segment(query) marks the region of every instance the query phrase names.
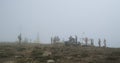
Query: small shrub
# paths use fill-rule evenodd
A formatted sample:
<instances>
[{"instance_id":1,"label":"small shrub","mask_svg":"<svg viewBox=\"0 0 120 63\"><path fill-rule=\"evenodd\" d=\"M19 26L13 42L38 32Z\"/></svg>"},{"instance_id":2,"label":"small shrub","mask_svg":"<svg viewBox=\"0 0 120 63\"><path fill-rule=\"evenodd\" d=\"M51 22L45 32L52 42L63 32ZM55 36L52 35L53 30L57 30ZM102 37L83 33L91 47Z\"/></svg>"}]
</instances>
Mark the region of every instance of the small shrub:
<instances>
[{"instance_id":1,"label":"small shrub","mask_svg":"<svg viewBox=\"0 0 120 63\"><path fill-rule=\"evenodd\" d=\"M27 49L24 48L17 48L17 51L23 51Z\"/></svg>"},{"instance_id":2,"label":"small shrub","mask_svg":"<svg viewBox=\"0 0 120 63\"><path fill-rule=\"evenodd\" d=\"M83 57L89 57L89 53L87 51L83 51L81 55L81 57L85 58Z\"/></svg>"},{"instance_id":3,"label":"small shrub","mask_svg":"<svg viewBox=\"0 0 120 63\"><path fill-rule=\"evenodd\" d=\"M7 53L2 52L0 54L0 58L5 58L9 56L6 54Z\"/></svg>"},{"instance_id":4,"label":"small shrub","mask_svg":"<svg viewBox=\"0 0 120 63\"><path fill-rule=\"evenodd\" d=\"M117 56L107 56L106 59L109 60L118 60L120 58Z\"/></svg>"},{"instance_id":5,"label":"small shrub","mask_svg":"<svg viewBox=\"0 0 120 63\"><path fill-rule=\"evenodd\" d=\"M35 58L41 58L43 53L42 51L37 50L33 50L31 56Z\"/></svg>"},{"instance_id":6,"label":"small shrub","mask_svg":"<svg viewBox=\"0 0 120 63\"><path fill-rule=\"evenodd\" d=\"M116 52L112 52L111 55L114 56L120 56L120 52L118 51L114 51Z\"/></svg>"}]
</instances>

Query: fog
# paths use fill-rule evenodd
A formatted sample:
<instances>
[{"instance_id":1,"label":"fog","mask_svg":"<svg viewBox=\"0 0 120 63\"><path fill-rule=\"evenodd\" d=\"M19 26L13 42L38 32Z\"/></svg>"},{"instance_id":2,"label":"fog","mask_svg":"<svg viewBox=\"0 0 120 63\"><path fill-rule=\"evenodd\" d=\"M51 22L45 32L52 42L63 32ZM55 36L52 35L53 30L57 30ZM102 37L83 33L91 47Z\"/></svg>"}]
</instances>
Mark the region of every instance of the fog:
<instances>
[{"instance_id":1,"label":"fog","mask_svg":"<svg viewBox=\"0 0 120 63\"><path fill-rule=\"evenodd\" d=\"M120 8L120 1L118 0L0 0L0 41L16 41L19 34L22 33L22 37L25 38L25 37L32 40L33 41L35 40L38 33L39 33L41 43L50 43L50 37L58 35L56 36L58 36L62 39L60 40L67 40L70 35L75 36L73 35L77 35L79 38L84 37L94 38L96 43L97 43L98 38L100 38L103 40L105 37L107 41L107 45L111 47L120 47L120 32Z\"/></svg>"}]
</instances>

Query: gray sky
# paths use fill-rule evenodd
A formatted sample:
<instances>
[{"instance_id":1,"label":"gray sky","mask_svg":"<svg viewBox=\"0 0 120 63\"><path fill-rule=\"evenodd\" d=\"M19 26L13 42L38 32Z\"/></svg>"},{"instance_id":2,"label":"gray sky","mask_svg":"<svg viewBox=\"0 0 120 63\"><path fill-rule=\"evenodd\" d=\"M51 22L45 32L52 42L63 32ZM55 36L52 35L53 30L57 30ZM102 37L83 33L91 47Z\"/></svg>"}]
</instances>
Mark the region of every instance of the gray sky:
<instances>
[{"instance_id":1,"label":"gray sky","mask_svg":"<svg viewBox=\"0 0 120 63\"><path fill-rule=\"evenodd\" d=\"M120 47L120 27L119 29L120 25L120 0L0 0L0 41L16 41L17 39L17 35L21 32L23 37L25 38L26 37L30 39L35 40L38 32L39 32L41 42L44 43L49 43L50 41L50 37L53 36L58 35L59 37L60 35L61 41L64 37L66 41L67 39L70 35L78 35L79 38L84 37L94 38L96 42L100 37L103 40L105 38L107 39L108 45L109 46L116 47ZM85 34L84 35L81 33L85 32Z\"/></svg>"}]
</instances>

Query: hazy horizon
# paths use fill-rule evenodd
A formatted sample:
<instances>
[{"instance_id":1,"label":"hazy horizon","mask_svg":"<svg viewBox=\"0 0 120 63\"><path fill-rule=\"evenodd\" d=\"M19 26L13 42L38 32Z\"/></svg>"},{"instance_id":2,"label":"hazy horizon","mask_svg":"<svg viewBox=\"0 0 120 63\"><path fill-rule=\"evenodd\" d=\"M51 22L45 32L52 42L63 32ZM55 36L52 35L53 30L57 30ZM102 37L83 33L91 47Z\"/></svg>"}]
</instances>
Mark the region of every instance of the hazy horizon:
<instances>
[{"instance_id":1,"label":"hazy horizon","mask_svg":"<svg viewBox=\"0 0 120 63\"><path fill-rule=\"evenodd\" d=\"M0 41L16 41L19 34L20 33L22 33L22 37L25 38L32 39L33 42L36 38L39 32L40 40L43 43L50 43L50 38L54 36L58 36L62 39L60 40L67 40L70 35L75 36L73 35L77 35L79 38L83 37L87 37L95 39L97 45L97 41L100 37L103 41L104 37L107 41L107 45L110 47L120 47L120 39L119 41L120 35L120 29L119 31L120 23L120 7L119 0L98 0L100 1L94 0L52 0L0 0ZM84 35L83 33L84 31Z\"/></svg>"}]
</instances>

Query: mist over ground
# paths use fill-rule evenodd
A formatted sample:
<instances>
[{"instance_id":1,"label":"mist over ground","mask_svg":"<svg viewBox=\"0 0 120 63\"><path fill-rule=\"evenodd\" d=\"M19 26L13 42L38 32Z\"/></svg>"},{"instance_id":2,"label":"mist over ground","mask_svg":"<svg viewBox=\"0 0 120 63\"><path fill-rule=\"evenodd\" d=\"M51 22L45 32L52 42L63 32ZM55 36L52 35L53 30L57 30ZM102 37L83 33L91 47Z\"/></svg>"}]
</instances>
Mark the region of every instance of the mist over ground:
<instances>
[{"instance_id":1,"label":"mist over ground","mask_svg":"<svg viewBox=\"0 0 120 63\"><path fill-rule=\"evenodd\" d=\"M110 47L120 47L120 39L119 41L120 33L120 28L119 30L120 24L120 7L119 0L98 0L100 1L92 0L83 0L85 1L79 0L59 0L61 1L53 0L0 0L0 41L11 41L9 42L16 41L17 39L17 35L18 37L19 33L22 33L22 37L25 38L31 39L33 41L36 39L37 35L38 32L39 34L41 43L50 43L50 37L58 35L56 36L58 36L62 39L60 40L68 40L68 38L71 34L72 36L76 35L80 38L83 37L87 37L95 39L95 43L97 43L99 37L100 38L103 40L105 37L107 41L107 45ZM84 35L83 33L84 31Z\"/></svg>"}]
</instances>

